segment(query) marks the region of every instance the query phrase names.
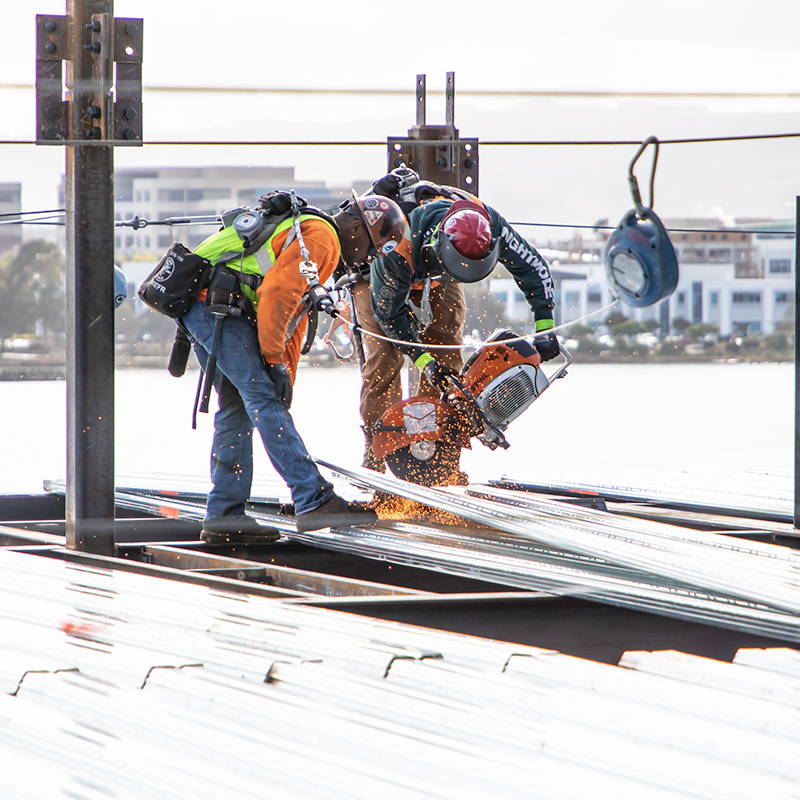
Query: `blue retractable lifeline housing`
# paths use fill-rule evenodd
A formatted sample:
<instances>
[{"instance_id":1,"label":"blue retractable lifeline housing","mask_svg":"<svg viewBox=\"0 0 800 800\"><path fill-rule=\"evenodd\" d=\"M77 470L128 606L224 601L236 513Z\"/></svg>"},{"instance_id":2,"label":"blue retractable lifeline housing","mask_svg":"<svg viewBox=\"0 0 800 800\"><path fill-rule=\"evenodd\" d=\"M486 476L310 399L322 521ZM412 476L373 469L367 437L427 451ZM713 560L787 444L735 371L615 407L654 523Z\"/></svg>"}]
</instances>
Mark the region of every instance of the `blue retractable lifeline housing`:
<instances>
[{"instance_id":1,"label":"blue retractable lifeline housing","mask_svg":"<svg viewBox=\"0 0 800 800\"><path fill-rule=\"evenodd\" d=\"M125 275L121 269L115 265L114 268L114 309L118 308L127 298L127 284Z\"/></svg>"},{"instance_id":2,"label":"blue retractable lifeline housing","mask_svg":"<svg viewBox=\"0 0 800 800\"><path fill-rule=\"evenodd\" d=\"M604 255L607 279L613 292L627 304L636 307L650 306L670 295L677 286L679 274L677 257L664 225L652 209L654 193L654 180L658 156L659 142L655 136L650 136L642 143L630 163L628 178L635 207L626 213L619 225L607 242ZM637 180L633 170L635 163L650 143L655 147L650 179L650 207L645 207L642 202Z\"/></svg>"},{"instance_id":3,"label":"blue retractable lifeline housing","mask_svg":"<svg viewBox=\"0 0 800 800\"><path fill-rule=\"evenodd\" d=\"M653 305L671 294L677 286L679 274L677 257L673 246L661 221L651 208L642 208L641 212L633 209L626 213L619 225L607 242L605 250L606 275L613 292L628 305L642 307Z\"/></svg>"}]
</instances>

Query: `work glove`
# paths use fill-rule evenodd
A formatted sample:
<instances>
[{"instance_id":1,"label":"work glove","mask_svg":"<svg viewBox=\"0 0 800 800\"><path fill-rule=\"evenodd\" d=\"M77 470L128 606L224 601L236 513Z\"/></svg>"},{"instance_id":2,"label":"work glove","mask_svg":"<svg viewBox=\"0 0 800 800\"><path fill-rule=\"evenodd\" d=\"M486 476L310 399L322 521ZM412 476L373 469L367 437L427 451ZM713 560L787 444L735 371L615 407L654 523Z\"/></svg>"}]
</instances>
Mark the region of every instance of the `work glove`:
<instances>
[{"instance_id":1,"label":"work glove","mask_svg":"<svg viewBox=\"0 0 800 800\"><path fill-rule=\"evenodd\" d=\"M274 385L277 399L288 408L291 406L293 390L290 376L286 365L282 363L274 364L265 363L268 374Z\"/></svg>"},{"instance_id":2,"label":"work glove","mask_svg":"<svg viewBox=\"0 0 800 800\"><path fill-rule=\"evenodd\" d=\"M533 337L533 345L538 352L543 362L553 359L560 354L560 346L557 338L555 334L550 332L544 332Z\"/></svg>"},{"instance_id":3,"label":"work glove","mask_svg":"<svg viewBox=\"0 0 800 800\"><path fill-rule=\"evenodd\" d=\"M335 316L335 303L325 287L321 285L318 281L314 281L309 285L308 294L312 307L319 311L329 314L331 316Z\"/></svg>"},{"instance_id":4,"label":"work glove","mask_svg":"<svg viewBox=\"0 0 800 800\"><path fill-rule=\"evenodd\" d=\"M415 364L430 384L441 392L447 392L451 387L450 376L456 376L455 372L437 360L429 353L424 353L415 360Z\"/></svg>"},{"instance_id":5,"label":"work glove","mask_svg":"<svg viewBox=\"0 0 800 800\"><path fill-rule=\"evenodd\" d=\"M373 183L372 189L375 194L393 198L397 197L400 189L413 184L419 181L419 177L417 173L403 164Z\"/></svg>"}]
</instances>

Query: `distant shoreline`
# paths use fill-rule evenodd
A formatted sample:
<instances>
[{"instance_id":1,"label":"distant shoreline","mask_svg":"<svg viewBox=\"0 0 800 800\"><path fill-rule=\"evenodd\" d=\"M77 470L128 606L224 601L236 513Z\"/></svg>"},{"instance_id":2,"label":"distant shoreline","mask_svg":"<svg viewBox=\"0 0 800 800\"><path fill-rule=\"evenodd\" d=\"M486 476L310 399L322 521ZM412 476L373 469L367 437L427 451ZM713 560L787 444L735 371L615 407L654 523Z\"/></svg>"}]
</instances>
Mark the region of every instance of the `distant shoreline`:
<instances>
[{"instance_id":1,"label":"distant shoreline","mask_svg":"<svg viewBox=\"0 0 800 800\"><path fill-rule=\"evenodd\" d=\"M792 357L767 359L732 355L722 357L718 354L706 356L698 355L669 356L649 354L617 356L607 351L602 354L588 354L573 353L578 364L687 364L781 363L792 363ZM0 382L65 380L66 368L64 363L38 363L28 360L24 363L5 363L0 357ZM167 369L168 356L148 356L144 357L117 359L114 368L120 370L141 369ZM338 362L332 361L315 362L315 366L336 366ZM187 372L197 371L197 364L188 364Z\"/></svg>"}]
</instances>

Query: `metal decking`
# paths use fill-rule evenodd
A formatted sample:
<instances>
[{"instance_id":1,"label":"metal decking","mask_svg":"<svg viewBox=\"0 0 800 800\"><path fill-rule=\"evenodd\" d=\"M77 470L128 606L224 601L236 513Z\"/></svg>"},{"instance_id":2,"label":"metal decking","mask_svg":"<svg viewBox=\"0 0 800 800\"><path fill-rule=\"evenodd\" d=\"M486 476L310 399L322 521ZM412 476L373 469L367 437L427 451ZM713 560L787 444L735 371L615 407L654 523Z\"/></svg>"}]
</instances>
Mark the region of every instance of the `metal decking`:
<instances>
[{"instance_id":1,"label":"metal decking","mask_svg":"<svg viewBox=\"0 0 800 800\"><path fill-rule=\"evenodd\" d=\"M648 497L576 499L491 485L429 490L372 472L327 465L337 473L337 490L357 499L378 488L462 517L461 525L385 520L374 526L298 534L290 518L281 513L283 487L263 484L250 513L287 534L279 543L259 548L211 547L196 541L205 496L202 481L139 478L117 492L117 558L66 550L58 514L61 485L51 482L40 520L20 520L25 498L7 499L0 540L0 635L5 643L0 668L0 742L6 757L0 793L14 798L213 797L243 796L389 798L541 797L708 798L796 797L800 663L796 552L797 534L784 523L728 515L717 505L671 514L669 501L657 499L661 521L650 518Z\"/></svg>"},{"instance_id":2,"label":"metal decking","mask_svg":"<svg viewBox=\"0 0 800 800\"><path fill-rule=\"evenodd\" d=\"M541 797L708 798L796 797L800 656L790 649L740 651L733 665L678 653L626 653L617 668L547 650L456 635L151 577L6 551L0 553L0 621L6 654L0 667L1 743L7 755L0 784L15 798L172 798L245 796L383 798Z\"/></svg>"}]
</instances>

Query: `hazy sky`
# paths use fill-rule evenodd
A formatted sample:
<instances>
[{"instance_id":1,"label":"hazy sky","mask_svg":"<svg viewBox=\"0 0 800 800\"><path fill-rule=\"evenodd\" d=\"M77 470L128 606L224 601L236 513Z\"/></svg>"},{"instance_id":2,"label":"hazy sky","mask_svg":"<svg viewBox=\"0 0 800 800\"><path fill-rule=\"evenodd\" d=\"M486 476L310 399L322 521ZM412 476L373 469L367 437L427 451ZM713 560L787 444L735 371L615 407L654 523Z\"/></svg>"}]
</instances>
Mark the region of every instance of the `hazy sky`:
<instances>
[{"instance_id":1,"label":"hazy sky","mask_svg":"<svg viewBox=\"0 0 800 800\"><path fill-rule=\"evenodd\" d=\"M800 7L798 0L629 2L625 0L538 2L380 3L363 0L225 4L215 0L116 0L115 16L144 17L145 139L379 139L404 133L414 121L414 96L202 95L147 91L158 86L221 86L413 89L416 73L427 73L429 90L442 90L446 71L456 72L456 123L463 135L491 139L680 137L800 131L800 100L564 100L509 97L487 99L458 94L467 89L758 92L798 92ZM636 148L485 148L481 149L481 194L509 218L590 224L600 217L618 218L630 205L625 169ZM797 168L800 139L750 143L664 146L659 167L655 208L664 216L717 214L790 216L800 185ZM116 150L117 166L176 164L295 164L299 178L340 182L379 176L386 165L384 148L209 148L148 147ZM66 12L66 0L0 0L4 26L0 84L31 84L34 76L34 14ZM63 167L62 148L3 145L1 180L23 180L25 210L52 204ZM32 139L34 131L33 90L1 88L2 139ZM443 96L428 98L428 122L444 122ZM643 184L648 164L642 160L639 173Z\"/></svg>"}]
</instances>

